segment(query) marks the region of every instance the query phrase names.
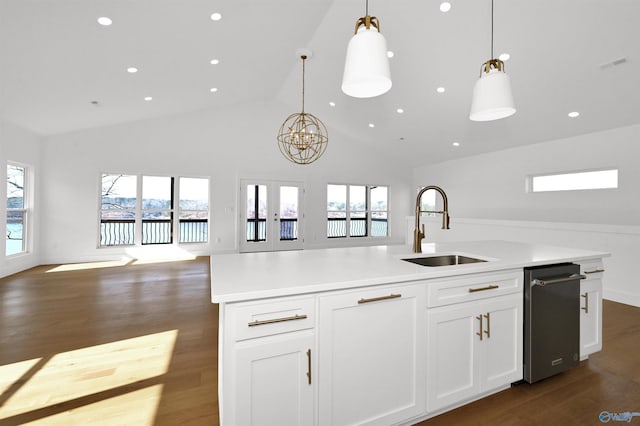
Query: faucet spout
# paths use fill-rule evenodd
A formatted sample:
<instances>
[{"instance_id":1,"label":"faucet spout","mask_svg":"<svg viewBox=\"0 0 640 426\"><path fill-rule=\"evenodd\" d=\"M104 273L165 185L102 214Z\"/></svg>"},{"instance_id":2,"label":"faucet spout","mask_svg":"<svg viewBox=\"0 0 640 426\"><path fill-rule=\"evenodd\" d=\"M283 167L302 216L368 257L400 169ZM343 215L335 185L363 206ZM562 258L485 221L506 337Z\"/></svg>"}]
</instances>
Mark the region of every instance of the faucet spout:
<instances>
[{"instance_id":1,"label":"faucet spout","mask_svg":"<svg viewBox=\"0 0 640 426\"><path fill-rule=\"evenodd\" d=\"M449 224L450 220L448 210L448 199L446 194L442 188L432 185L422 187L418 193L415 206L415 226L413 238L413 253L421 253L421 242L425 235L425 228L423 223L421 231L420 227L420 213L435 213L443 215L442 225L442 229L450 229ZM431 189L435 190L441 194L443 201L443 211L421 210L421 198L424 193Z\"/></svg>"}]
</instances>

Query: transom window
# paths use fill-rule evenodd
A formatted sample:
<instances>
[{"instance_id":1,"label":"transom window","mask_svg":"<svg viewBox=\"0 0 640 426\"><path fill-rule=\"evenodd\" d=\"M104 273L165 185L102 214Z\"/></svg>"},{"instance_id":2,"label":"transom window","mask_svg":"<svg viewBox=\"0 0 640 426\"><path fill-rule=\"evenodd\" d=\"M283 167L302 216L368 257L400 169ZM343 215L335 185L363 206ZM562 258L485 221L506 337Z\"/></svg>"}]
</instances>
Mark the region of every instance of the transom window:
<instances>
[{"instance_id":1,"label":"transom window","mask_svg":"<svg viewBox=\"0 0 640 426\"><path fill-rule=\"evenodd\" d=\"M609 169L607 170L597 170L577 172L559 173L555 174L530 176L528 184L531 192L567 191L572 190L605 189L613 189L618 188L618 169Z\"/></svg>"},{"instance_id":2,"label":"transom window","mask_svg":"<svg viewBox=\"0 0 640 426\"><path fill-rule=\"evenodd\" d=\"M388 187L383 186L334 184L327 184L327 238L374 237L386 237L388 233Z\"/></svg>"},{"instance_id":3,"label":"transom window","mask_svg":"<svg viewBox=\"0 0 640 426\"><path fill-rule=\"evenodd\" d=\"M100 229L100 246L113 246L143 244L171 244L176 241L180 243L202 243L208 241L209 191L209 180L205 178L170 177L164 176L144 176L106 173L102 175L101 190ZM177 210L178 221L175 220Z\"/></svg>"}]
</instances>

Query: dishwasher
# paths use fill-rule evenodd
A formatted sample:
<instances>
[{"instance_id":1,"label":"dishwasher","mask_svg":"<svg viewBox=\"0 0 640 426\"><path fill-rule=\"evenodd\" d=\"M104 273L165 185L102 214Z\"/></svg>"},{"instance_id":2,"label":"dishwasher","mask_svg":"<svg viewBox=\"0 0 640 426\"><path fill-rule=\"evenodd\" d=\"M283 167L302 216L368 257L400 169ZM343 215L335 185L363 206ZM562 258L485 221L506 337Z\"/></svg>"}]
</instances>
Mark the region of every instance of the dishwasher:
<instances>
[{"instance_id":1,"label":"dishwasher","mask_svg":"<svg viewBox=\"0 0 640 426\"><path fill-rule=\"evenodd\" d=\"M563 264L549 265L524 269L524 363L524 380L531 384L579 365L580 338L580 280L586 277L580 274L580 265L564 262Z\"/></svg>"}]
</instances>

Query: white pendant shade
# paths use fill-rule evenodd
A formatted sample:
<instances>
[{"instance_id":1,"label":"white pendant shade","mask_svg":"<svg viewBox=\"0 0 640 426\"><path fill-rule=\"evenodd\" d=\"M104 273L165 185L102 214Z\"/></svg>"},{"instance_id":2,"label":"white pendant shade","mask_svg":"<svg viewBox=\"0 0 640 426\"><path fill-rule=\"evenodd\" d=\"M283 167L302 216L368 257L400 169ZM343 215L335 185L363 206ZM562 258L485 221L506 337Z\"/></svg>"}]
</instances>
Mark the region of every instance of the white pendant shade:
<instances>
[{"instance_id":1,"label":"white pendant shade","mask_svg":"<svg viewBox=\"0 0 640 426\"><path fill-rule=\"evenodd\" d=\"M348 45L342 84L342 91L347 95L358 98L368 98L381 95L389 91L392 85L387 50L386 39L376 28L372 27L368 29L363 25L351 39Z\"/></svg>"},{"instance_id":2,"label":"white pendant shade","mask_svg":"<svg viewBox=\"0 0 640 426\"><path fill-rule=\"evenodd\" d=\"M489 121L496 120L513 115L516 111L511 89L510 78L504 71L496 69L492 69L487 73L483 71L479 80L475 83L470 114L471 121Z\"/></svg>"}]
</instances>

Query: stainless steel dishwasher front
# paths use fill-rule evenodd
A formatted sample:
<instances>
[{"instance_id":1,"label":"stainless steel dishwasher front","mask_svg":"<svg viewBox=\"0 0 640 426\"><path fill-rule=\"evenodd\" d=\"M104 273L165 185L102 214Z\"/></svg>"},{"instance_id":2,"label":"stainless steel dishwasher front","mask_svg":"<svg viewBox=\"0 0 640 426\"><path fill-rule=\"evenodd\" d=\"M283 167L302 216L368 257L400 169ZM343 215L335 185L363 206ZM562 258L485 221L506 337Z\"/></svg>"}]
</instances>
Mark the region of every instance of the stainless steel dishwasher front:
<instances>
[{"instance_id":1,"label":"stainless steel dishwasher front","mask_svg":"<svg viewBox=\"0 0 640 426\"><path fill-rule=\"evenodd\" d=\"M533 383L572 368L579 364L580 339L580 280L586 278L580 274L580 265L568 263L528 268L524 269L524 288L524 380Z\"/></svg>"}]
</instances>

